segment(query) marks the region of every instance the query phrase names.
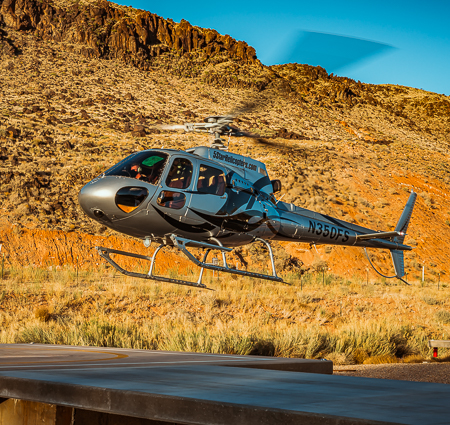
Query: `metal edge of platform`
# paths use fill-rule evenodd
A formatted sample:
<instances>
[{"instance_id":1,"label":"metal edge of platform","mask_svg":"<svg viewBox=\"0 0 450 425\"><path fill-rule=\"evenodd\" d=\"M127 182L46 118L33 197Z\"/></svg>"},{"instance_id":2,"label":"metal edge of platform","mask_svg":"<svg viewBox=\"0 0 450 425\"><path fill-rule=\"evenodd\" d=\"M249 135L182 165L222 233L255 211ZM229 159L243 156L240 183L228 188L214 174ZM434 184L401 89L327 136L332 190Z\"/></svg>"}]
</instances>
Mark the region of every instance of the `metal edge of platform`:
<instances>
[{"instance_id":1,"label":"metal edge of platform","mask_svg":"<svg viewBox=\"0 0 450 425\"><path fill-rule=\"evenodd\" d=\"M328 425L379 425L388 423L371 420L288 410L197 399L123 390L108 389L104 388L4 376L0 376L0 398L11 398L70 407L80 409L182 424L211 425L224 425L228 424L239 425L272 425L276 423L281 423L285 425ZM390 421L389 425L401 425Z\"/></svg>"},{"instance_id":2,"label":"metal edge of platform","mask_svg":"<svg viewBox=\"0 0 450 425\"><path fill-rule=\"evenodd\" d=\"M303 359L281 359L273 358L273 360L264 362L265 361L256 361L252 360L229 363L218 361L217 365L234 367L258 369L272 370L276 371L297 372L327 374L333 374L333 362L326 360L316 360L306 361Z\"/></svg>"}]
</instances>

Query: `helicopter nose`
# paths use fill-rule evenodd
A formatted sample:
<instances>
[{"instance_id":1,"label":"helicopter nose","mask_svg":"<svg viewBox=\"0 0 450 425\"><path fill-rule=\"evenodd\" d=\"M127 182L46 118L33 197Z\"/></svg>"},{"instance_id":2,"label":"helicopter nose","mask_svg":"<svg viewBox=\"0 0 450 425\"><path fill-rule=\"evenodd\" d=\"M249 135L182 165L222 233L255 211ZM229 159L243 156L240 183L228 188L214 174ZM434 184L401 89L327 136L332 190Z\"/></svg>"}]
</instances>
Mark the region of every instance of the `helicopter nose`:
<instances>
[{"instance_id":1,"label":"helicopter nose","mask_svg":"<svg viewBox=\"0 0 450 425\"><path fill-rule=\"evenodd\" d=\"M114 214L113 208L115 209L114 201L116 189L103 183L99 180L94 180L84 186L79 193L78 198L79 203L84 212L91 218L97 220L104 218L106 219L109 214Z\"/></svg>"},{"instance_id":2,"label":"helicopter nose","mask_svg":"<svg viewBox=\"0 0 450 425\"><path fill-rule=\"evenodd\" d=\"M132 216L145 206L145 201L155 193L156 187L140 182L137 185L135 181L125 181L121 179L105 177L95 179L84 186L79 193L78 198L80 206L89 217L93 219L104 223L123 219Z\"/></svg>"}]
</instances>

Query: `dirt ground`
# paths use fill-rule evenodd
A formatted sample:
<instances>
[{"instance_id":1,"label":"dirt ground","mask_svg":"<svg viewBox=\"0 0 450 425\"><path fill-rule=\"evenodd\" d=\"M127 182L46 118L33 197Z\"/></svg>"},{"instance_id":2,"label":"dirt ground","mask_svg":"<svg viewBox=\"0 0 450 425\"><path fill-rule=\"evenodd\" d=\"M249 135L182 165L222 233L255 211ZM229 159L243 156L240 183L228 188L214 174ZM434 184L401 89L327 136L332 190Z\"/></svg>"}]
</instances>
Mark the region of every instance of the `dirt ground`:
<instances>
[{"instance_id":1,"label":"dirt ground","mask_svg":"<svg viewBox=\"0 0 450 425\"><path fill-rule=\"evenodd\" d=\"M450 363L425 363L418 364L392 364L370 365L335 366L333 374L361 377L383 379L405 380L409 381L437 383L450 384Z\"/></svg>"}]
</instances>

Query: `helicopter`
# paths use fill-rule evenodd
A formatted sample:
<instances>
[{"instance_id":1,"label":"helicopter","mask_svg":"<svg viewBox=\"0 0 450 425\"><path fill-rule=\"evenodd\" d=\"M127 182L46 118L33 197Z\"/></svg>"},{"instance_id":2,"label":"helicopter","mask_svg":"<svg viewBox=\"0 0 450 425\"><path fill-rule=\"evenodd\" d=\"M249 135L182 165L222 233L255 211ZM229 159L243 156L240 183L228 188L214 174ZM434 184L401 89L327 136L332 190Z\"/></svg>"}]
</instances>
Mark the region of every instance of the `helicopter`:
<instances>
[{"instance_id":1,"label":"helicopter","mask_svg":"<svg viewBox=\"0 0 450 425\"><path fill-rule=\"evenodd\" d=\"M405 283L404 252L413 248L403 243L418 194L412 191L394 231L377 231L275 199L275 194L281 190L281 180L270 180L265 164L246 156L230 152L221 136L240 137L255 136L231 125L236 115L208 116L203 122L159 126L165 130L208 133L213 137L210 146L201 146L185 150L163 149L149 149L130 155L85 185L78 194L79 204L87 215L101 224L121 233L141 239L147 249L153 241L159 244L151 257L104 247L96 247L98 253L118 271L129 276L209 289L202 282L204 269L279 282L284 281L277 273L270 241L280 241L362 247L373 269L385 278L397 278ZM197 282L161 276L154 273L157 255L166 246L174 247L201 269ZM228 265L226 255L236 247L261 241L266 247L270 258L271 274L256 273ZM387 276L378 271L370 259L366 248L389 249L395 272L394 276ZM149 272L145 274L124 269L113 259L112 254L150 261ZM208 262L208 256L213 249L221 252L222 262ZM204 248L203 259L198 259L188 248Z\"/></svg>"}]
</instances>

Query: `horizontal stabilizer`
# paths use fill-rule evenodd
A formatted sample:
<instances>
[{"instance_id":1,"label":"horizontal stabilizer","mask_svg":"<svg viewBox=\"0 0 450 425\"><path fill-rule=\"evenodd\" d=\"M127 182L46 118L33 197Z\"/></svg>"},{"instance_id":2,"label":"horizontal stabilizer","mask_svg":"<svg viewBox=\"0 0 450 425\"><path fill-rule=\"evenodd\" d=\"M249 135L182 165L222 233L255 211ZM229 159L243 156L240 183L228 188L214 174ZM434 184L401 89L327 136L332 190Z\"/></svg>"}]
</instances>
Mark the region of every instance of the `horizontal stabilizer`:
<instances>
[{"instance_id":1,"label":"horizontal stabilizer","mask_svg":"<svg viewBox=\"0 0 450 425\"><path fill-rule=\"evenodd\" d=\"M356 240L359 241L363 240L380 239L387 239L399 236L403 236L404 235L400 232L396 231L390 231L386 232L380 232L372 233L368 234L356 235Z\"/></svg>"}]
</instances>

